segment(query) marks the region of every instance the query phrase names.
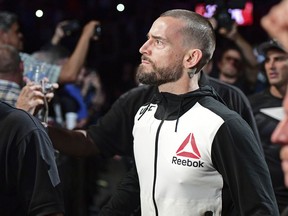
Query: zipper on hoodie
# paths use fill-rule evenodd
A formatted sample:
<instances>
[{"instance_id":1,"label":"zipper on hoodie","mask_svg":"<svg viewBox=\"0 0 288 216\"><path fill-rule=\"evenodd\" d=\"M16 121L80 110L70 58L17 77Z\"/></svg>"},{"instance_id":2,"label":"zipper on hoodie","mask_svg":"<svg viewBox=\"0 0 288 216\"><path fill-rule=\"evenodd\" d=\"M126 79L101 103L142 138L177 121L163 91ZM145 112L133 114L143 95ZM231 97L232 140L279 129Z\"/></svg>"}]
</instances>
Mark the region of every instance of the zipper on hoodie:
<instances>
[{"instance_id":1,"label":"zipper on hoodie","mask_svg":"<svg viewBox=\"0 0 288 216\"><path fill-rule=\"evenodd\" d=\"M155 194L156 186L157 167L158 157L158 146L159 134L165 118L160 122L160 123L157 130L155 141L155 147L154 164L154 175L153 182L152 197L155 210L155 216L157 216L159 215L158 211L158 207L157 206Z\"/></svg>"}]
</instances>

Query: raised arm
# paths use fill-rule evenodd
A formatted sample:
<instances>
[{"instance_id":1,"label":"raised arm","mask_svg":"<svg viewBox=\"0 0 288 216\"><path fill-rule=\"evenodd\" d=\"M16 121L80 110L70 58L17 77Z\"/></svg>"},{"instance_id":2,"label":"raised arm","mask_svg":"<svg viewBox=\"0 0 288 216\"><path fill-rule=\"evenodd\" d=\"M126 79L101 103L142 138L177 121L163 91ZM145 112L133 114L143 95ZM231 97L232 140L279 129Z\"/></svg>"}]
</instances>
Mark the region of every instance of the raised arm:
<instances>
[{"instance_id":1,"label":"raised arm","mask_svg":"<svg viewBox=\"0 0 288 216\"><path fill-rule=\"evenodd\" d=\"M55 30L53 37L51 39L51 44L55 46L59 44L62 39L65 35L65 33L63 29L63 26L68 25L66 24L70 21L63 21L59 23L58 23Z\"/></svg>"},{"instance_id":2,"label":"raised arm","mask_svg":"<svg viewBox=\"0 0 288 216\"><path fill-rule=\"evenodd\" d=\"M95 26L100 23L97 21L89 21L84 27L81 35L75 49L67 62L62 66L61 71L59 78L59 82L62 83L69 82L73 82L76 80L77 76L85 61L88 52L89 44L91 40L92 39L96 40L99 38L96 36L94 36L94 30Z\"/></svg>"}]
</instances>

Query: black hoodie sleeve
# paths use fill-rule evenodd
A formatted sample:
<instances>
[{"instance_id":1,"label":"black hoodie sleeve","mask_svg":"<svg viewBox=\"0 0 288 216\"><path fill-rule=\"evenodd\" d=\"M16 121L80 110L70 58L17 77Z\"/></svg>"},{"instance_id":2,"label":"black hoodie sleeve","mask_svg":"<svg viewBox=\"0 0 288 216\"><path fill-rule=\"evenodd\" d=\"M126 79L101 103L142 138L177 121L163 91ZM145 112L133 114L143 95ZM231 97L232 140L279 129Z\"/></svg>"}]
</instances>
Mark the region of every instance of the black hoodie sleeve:
<instances>
[{"instance_id":1,"label":"black hoodie sleeve","mask_svg":"<svg viewBox=\"0 0 288 216\"><path fill-rule=\"evenodd\" d=\"M155 88L147 86L141 86L131 90L122 96L114 103L109 111L100 119L96 125L90 127L87 131L88 135L98 147L102 155L108 157L114 156L116 154L120 155L133 156L133 140L132 131L134 123L134 117L139 108L146 103L152 98Z\"/></svg>"},{"instance_id":2,"label":"black hoodie sleeve","mask_svg":"<svg viewBox=\"0 0 288 216\"><path fill-rule=\"evenodd\" d=\"M257 143L256 139L251 129L245 121L239 117L232 117L225 122L218 131L212 146L212 160L215 167L223 177L224 182L222 198L223 198L223 210L228 210L228 212L237 212L237 215L257 215L261 216L270 215L279 215L279 214L273 190L268 168L261 147L255 143ZM223 212L223 215L227 215L227 212Z\"/></svg>"}]
</instances>

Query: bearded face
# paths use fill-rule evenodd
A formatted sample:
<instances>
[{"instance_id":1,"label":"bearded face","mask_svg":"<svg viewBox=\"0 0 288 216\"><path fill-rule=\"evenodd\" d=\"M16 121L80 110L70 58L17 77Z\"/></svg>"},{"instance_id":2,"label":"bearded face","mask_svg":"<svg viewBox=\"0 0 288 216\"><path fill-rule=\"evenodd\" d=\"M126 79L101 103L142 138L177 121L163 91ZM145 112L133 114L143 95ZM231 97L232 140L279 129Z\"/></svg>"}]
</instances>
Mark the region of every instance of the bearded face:
<instances>
[{"instance_id":1,"label":"bearded face","mask_svg":"<svg viewBox=\"0 0 288 216\"><path fill-rule=\"evenodd\" d=\"M180 79L183 73L182 60L178 59L176 61L172 62L167 62L166 66L159 67L158 68L156 64L146 57L143 56L142 59L150 63L148 64L140 64L137 71L136 77L140 83L145 84L157 86L170 82L174 82Z\"/></svg>"}]
</instances>

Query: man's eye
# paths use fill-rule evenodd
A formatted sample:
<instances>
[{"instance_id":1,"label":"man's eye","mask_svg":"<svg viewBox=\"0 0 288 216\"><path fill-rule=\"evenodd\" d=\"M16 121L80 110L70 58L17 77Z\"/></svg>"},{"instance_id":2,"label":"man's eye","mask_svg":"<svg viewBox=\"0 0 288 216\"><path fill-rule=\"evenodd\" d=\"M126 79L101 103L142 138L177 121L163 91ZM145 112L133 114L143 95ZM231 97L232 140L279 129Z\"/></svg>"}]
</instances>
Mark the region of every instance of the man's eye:
<instances>
[{"instance_id":1,"label":"man's eye","mask_svg":"<svg viewBox=\"0 0 288 216\"><path fill-rule=\"evenodd\" d=\"M155 42L157 46L163 46L163 42L160 40L156 40Z\"/></svg>"}]
</instances>

